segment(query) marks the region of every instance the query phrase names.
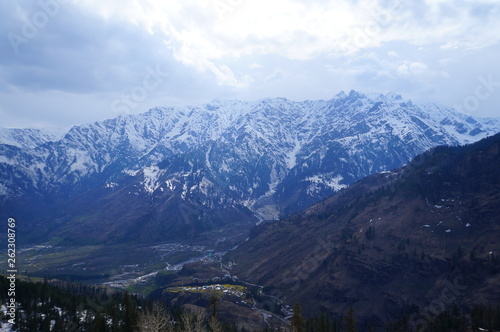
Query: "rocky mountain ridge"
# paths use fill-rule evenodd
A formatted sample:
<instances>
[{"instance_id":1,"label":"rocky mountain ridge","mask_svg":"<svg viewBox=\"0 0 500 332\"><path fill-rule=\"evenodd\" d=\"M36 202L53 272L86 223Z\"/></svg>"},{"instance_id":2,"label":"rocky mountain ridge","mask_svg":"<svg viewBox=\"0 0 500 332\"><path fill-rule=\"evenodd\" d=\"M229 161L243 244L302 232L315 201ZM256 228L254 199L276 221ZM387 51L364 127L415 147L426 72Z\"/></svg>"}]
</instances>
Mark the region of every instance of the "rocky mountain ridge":
<instances>
[{"instance_id":1,"label":"rocky mountain ridge","mask_svg":"<svg viewBox=\"0 0 500 332\"><path fill-rule=\"evenodd\" d=\"M124 219L134 225L140 220L157 220L156 225L174 224L177 231L195 223L202 229L211 224L228 224L243 215L246 222L275 219L307 207L370 174L399 167L416 155L434 146L470 143L500 131L500 121L496 119L477 119L437 105L417 105L395 94L381 95L366 95L352 90L348 95L342 92L330 100L294 102L283 98L273 98L252 102L217 100L205 105L170 108L156 108L140 115L123 115L114 119L73 127L61 138L39 133L29 139L21 140L22 133L6 135L6 130L0 131L1 142L0 147L0 198L3 213L24 214L27 206L34 212L26 217L40 225L58 220L58 224L102 224L101 219L113 219L117 229ZM92 212L85 210L83 206L92 206ZM186 211L181 212L177 206L184 206ZM119 202L129 202L126 207ZM235 215L227 211L238 211Z\"/></svg>"},{"instance_id":2,"label":"rocky mountain ridge","mask_svg":"<svg viewBox=\"0 0 500 332\"><path fill-rule=\"evenodd\" d=\"M463 147L439 147L420 155L403 168L370 176L314 206L282 221L262 224L252 230L250 239L226 255L226 261L231 263L231 274L247 282L263 285L268 298L278 298L289 304L300 302L308 315L313 316L321 312L341 315L350 307L354 308L358 319L376 326L397 318L405 317L406 330L419 330L419 325L430 323L446 309L459 308L468 310L478 304L496 307L500 298L498 244L500 203L500 173L497 166L500 158L500 133L474 144ZM279 301L273 304L275 309L281 305Z\"/></svg>"}]
</instances>

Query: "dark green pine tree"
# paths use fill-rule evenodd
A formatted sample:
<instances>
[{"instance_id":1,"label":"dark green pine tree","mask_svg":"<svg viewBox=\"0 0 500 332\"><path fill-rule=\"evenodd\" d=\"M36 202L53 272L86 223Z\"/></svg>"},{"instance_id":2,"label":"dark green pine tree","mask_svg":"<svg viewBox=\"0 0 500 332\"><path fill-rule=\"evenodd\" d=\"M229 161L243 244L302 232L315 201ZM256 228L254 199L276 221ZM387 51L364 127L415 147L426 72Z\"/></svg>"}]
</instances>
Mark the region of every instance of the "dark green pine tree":
<instances>
[{"instance_id":1,"label":"dark green pine tree","mask_svg":"<svg viewBox=\"0 0 500 332\"><path fill-rule=\"evenodd\" d=\"M134 304L128 292L125 292L125 293L122 300L122 306L124 311L123 322L123 331L126 332L133 332L137 320L136 313L136 309Z\"/></svg>"},{"instance_id":2,"label":"dark green pine tree","mask_svg":"<svg viewBox=\"0 0 500 332\"><path fill-rule=\"evenodd\" d=\"M320 316L319 323L319 331L322 332L328 332L329 330L330 324L329 319L327 314L323 311Z\"/></svg>"},{"instance_id":3,"label":"dark green pine tree","mask_svg":"<svg viewBox=\"0 0 500 332\"><path fill-rule=\"evenodd\" d=\"M293 308L293 315L291 319L291 331L294 332L304 332L305 330L305 320L303 316L302 315L302 309L299 303L295 303L294 307Z\"/></svg>"},{"instance_id":4,"label":"dark green pine tree","mask_svg":"<svg viewBox=\"0 0 500 332\"><path fill-rule=\"evenodd\" d=\"M105 317L101 314L97 316L95 323L95 332L106 332L107 330L107 326Z\"/></svg>"},{"instance_id":5,"label":"dark green pine tree","mask_svg":"<svg viewBox=\"0 0 500 332\"><path fill-rule=\"evenodd\" d=\"M112 332L116 332L121 331L120 324L120 317L118 308L117 304L113 301L111 301L106 307L106 311L107 315L111 318L111 322L110 331Z\"/></svg>"},{"instance_id":6,"label":"dark green pine tree","mask_svg":"<svg viewBox=\"0 0 500 332\"><path fill-rule=\"evenodd\" d=\"M55 323L51 332L64 332L64 328L63 321L64 320L59 314L58 310L54 310L54 317Z\"/></svg>"},{"instance_id":7,"label":"dark green pine tree","mask_svg":"<svg viewBox=\"0 0 500 332\"><path fill-rule=\"evenodd\" d=\"M354 315L354 310L351 305L351 307L348 310L345 317L344 318L345 328L346 332L356 332L357 330L356 323L356 319Z\"/></svg>"},{"instance_id":8,"label":"dark green pine tree","mask_svg":"<svg viewBox=\"0 0 500 332\"><path fill-rule=\"evenodd\" d=\"M223 327L218 318L219 313L218 309L219 299L216 295L212 295L209 300L209 304L211 311L209 320L209 324L211 331L216 332L220 332L224 330Z\"/></svg>"},{"instance_id":9,"label":"dark green pine tree","mask_svg":"<svg viewBox=\"0 0 500 332\"><path fill-rule=\"evenodd\" d=\"M40 328L41 332L50 332L51 330L51 321L50 316L45 316L45 318L41 321Z\"/></svg>"},{"instance_id":10,"label":"dark green pine tree","mask_svg":"<svg viewBox=\"0 0 500 332\"><path fill-rule=\"evenodd\" d=\"M375 230L373 226L369 226L366 232L365 231L365 236L366 238L371 240L372 239L375 237Z\"/></svg>"},{"instance_id":11,"label":"dark green pine tree","mask_svg":"<svg viewBox=\"0 0 500 332\"><path fill-rule=\"evenodd\" d=\"M331 330L333 332L340 332L340 326L341 324L338 317L333 317L333 320L330 331Z\"/></svg>"},{"instance_id":12,"label":"dark green pine tree","mask_svg":"<svg viewBox=\"0 0 500 332\"><path fill-rule=\"evenodd\" d=\"M212 295L209 300L209 305L211 313L210 314L211 318L219 319L218 318L218 303L219 299L216 295Z\"/></svg>"}]
</instances>

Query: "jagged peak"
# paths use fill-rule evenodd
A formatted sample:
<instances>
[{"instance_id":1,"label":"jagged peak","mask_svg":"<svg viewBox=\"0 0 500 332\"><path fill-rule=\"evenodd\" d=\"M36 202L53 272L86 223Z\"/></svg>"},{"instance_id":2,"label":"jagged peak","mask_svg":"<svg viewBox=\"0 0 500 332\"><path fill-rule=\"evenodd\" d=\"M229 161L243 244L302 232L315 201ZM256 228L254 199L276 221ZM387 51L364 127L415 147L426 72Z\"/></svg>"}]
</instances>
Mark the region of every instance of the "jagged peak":
<instances>
[{"instance_id":1,"label":"jagged peak","mask_svg":"<svg viewBox=\"0 0 500 332\"><path fill-rule=\"evenodd\" d=\"M372 93L367 93L365 94L368 99L375 101L380 101L385 99L386 98L384 94L377 92L370 92Z\"/></svg>"},{"instance_id":2,"label":"jagged peak","mask_svg":"<svg viewBox=\"0 0 500 332\"><path fill-rule=\"evenodd\" d=\"M232 105L241 103L245 103L246 102L241 100L235 99L228 99L220 98L217 98L213 99L209 102L203 105L206 107L207 106L211 107L215 106L219 107L227 105Z\"/></svg>"},{"instance_id":3,"label":"jagged peak","mask_svg":"<svg viewBox=\"0 0 500 332\"><path fill-rule=\"evenodd\" d=\"M342 90L334 96L334 99L339 99L348 97L347 96L347 94Z\"/></svg>"},{"instance_id":4,"label":"jagged peak","mask_svg":"<svg viewBox=\"0 0 500 332\"><path fill-rule=\"evenodd\" d=\"M256 104L269 103L273 104L276 103L282 104L280 103L289 103L290 101L290 100L284 97L269 97L267 98L259 99Z\"/></svg>"},{"instance_id":5,"label":"jagged peak","mask_svg":"<svg viewBox=\"0 0 500 332\"><path fill-rule=\"evenodd\" d=\"M403 97L399 94L393 92L389 92L384 96L388 99L390 99L396 101L402 101L403 99Z\"/></svg>"},{"instance_id":6,"label":"jagged peak","mask_svg":"<svg viewBox=\"0 0 500 332\"><path fill-rule=\"evenodd\" d=\"M367 96L355 90L351 90L348 95L349 98L353 99L357 99L362 98Z\"/></svg>"}]
</instances>

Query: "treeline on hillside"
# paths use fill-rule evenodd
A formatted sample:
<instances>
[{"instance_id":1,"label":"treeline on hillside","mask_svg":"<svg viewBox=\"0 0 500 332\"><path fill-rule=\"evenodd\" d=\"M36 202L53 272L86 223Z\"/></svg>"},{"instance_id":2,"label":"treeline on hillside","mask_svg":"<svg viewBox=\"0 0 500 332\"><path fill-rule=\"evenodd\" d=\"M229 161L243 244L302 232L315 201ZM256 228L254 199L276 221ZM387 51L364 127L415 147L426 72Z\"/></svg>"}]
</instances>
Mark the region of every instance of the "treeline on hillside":
<instances>
[{"instance_id":1,"label":"treeline on hillside","mask_svg":"<svg viewBox=\"0 0 500 332\"><path fill-rule=\"evenodd\" d=\"M170 308L142 297L128 294L128 292L114 291L106 287L89 286L57 281L32 282L16 280L15 295L16 307L15 323L12 327L14 331L27 332L100 332L185 331L232 332L237 330L233 327L225 325L218 320L218 299L214 297L210 303L209 314L204 310L186 311L179 308ZM0 275L0 298L1 304L6 304L9 299L8 293L10 282L6 277ZM7 324L9 317L1 313L2 324Z\"/></svg>"},{"instance_id":2,"label":"treeline on hillside","mask_svg":"<svg viewBox=\"0 0 500 332\"><path fill-rule=\"evenodd\" d=\"M423 317L417 317L413 315L406 316L397 321L391 322L391 321L383 323L374 319L358 319L353 308L349 308L343 316L330 316L324 313L313 318L306 319L302 316L300 305L295 304L294 309L294 313L291 319L290 331L297 332L346 332L365 331L408 332L412 331L419 332L439 332L500 331L500 305L496 306L488 305L479 305L475 306L469 310L462 309L455 305L435 315L430 315Z\"/></svg>"},{"instance_id":3,"label":"treeline on hillside","mask_svg":"<svg viewBox=\"0 0 500 332\"><path fill-rule=\"evenodd\" d=\"M208 308L193 307L189 311L178 308L170 308L158 302L151 301L142 297L131 295L127 292L111 291L109 288L74 284L65 282L31 282L16 280L16 323L13 327L14 331L29 332L135 332L182 332L186 331L199 332L237 332L236 327L223 324L218 317L218 297L211 297ZM484 305L475 306L467 310L456 305L435 315L423 317L406 316L395 322L384 322L356 317L356 312L351 308L342 316L333 316L324 314L311 318L303 317L300 305L296 303L290 326L282 326L281 330L299 332L386 331L390 332L409 331L427 331L431 332L452 331L500 331L500 306ZM0 300L3 305L8 301L8 292L10 280L0 275ZM6 322L8 318L2 313L2 322Z\"/></svg>"},{"instance_id":4,"label":"treeline on hillside","mask_svg":"<svg viewBox=\"0 0 500 332\"><path fill-rule=\"evenodd\" d=\"M131 331L137 320L137 308L145 304L141 298L130 295L126 292L113 292L107 288L81 285L64 282L32 282L16 280L15 297L17 306L13 329L17 331L67 332L80 331ZM9 281L4 277L0 277L0 299L2 303L7 303L8 297ZM4 324L7 320L3 317Z\"/></svg>"}]
</instances>

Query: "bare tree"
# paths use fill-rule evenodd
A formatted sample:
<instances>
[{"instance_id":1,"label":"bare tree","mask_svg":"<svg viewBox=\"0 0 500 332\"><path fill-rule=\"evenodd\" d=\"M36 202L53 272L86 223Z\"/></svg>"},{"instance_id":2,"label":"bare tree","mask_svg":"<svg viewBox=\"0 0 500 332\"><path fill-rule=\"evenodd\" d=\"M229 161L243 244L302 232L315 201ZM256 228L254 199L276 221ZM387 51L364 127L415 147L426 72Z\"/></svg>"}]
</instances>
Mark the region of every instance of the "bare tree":
<instances>
[{"instance_id":1,"label":"bare tree","mask_svg":"<svg viewBox=\"0 0 500 332\"><path fill-rule=\"evenodd\" d=\"M219 320L215 317L211 317L210 322L209 320L209 325L212 331L213 332L223 332L223 328Z\"/></svg>"},{"instance_id":2,"label":"bare tree","mask_svg":"<svg viewBox=\"0 0 500 332\"><path fill-rule=\"evenodd\" d=\"M143 312L139 313L138 323L138 327L140 332L174 332L174 323L170 314L161 304L155 303L152 308Z\"/></svg>"},{"instance_id":3,"label":"bare tree","mask_svg":"<svg viewBox=\"0 0 500 332\"><path fill-rule=\"evenodd\" d=\"M185 311L182 316L182 320L184 327L183 332L206 332L205 324L206 314L204 309L200 308L196 308L189 311Z\"/></svg>"}]
</instances>

